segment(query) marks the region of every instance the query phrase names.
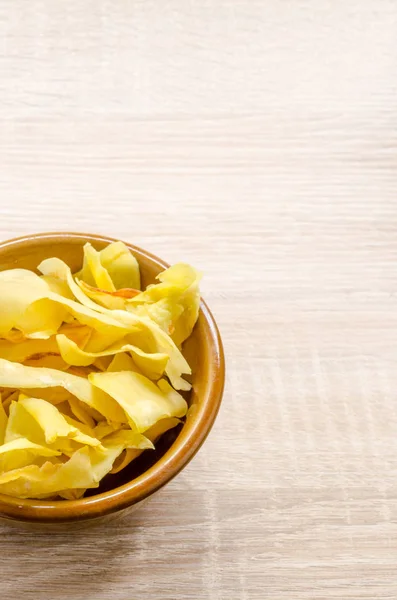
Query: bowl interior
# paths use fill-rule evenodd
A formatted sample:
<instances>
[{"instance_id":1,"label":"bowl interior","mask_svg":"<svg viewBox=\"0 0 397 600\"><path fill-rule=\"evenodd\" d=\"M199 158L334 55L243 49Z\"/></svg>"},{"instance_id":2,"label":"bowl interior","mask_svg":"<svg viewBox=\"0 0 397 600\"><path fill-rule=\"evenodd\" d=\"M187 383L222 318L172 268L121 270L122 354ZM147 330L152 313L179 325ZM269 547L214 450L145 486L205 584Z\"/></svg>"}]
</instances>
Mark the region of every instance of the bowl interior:
<instances>
[{"instance_id":1,"label":"bowl interior","mask_svg":"<svg viewBox=\"0 0 397 600\"><path fill-rule=\"evenodd\" d=\"M106 477L99 488L88 493L85 498L74 501L61 500L52 502L32 500L17 500L20 516L29 520L42 518L50 520L58 516L63 519L95 516L100 513L118 510L143 499L174 476L194 454L204 440L216 415L223 390L223 358L221 344L216 327L208 310L203 303L195 329L183 348L183 352L192 368L192 391L185 396L190 407L184 425L167 432L160 440L155 451L145 452L120 473ZM98 251L114 240L98 235L66 234L43 234L0 243L0 269L23 268L34 270L43 259L54 256L61 258L75 271L81 268L84 244L89 240ZM143 287L153 283L157 274L169 265L135 246L127 244L140 263ZM16 500L0 494L0 513L15 517Z\"/></svg>"}]
</instances>

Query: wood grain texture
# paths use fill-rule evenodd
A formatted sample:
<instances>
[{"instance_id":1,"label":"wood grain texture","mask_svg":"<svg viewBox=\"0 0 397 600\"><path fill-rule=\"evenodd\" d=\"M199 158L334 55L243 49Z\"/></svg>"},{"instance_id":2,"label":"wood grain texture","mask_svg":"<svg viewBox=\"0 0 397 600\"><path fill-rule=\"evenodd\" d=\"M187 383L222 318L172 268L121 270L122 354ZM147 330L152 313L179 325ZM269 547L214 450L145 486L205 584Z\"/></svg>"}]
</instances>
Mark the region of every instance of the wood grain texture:
<instances>
[{"instance_id":1,"label":"wood grain texture","mask_svg":"<svg viewBox=\"0 0 397 600\"><path fill-rule=\"evenodd\" d=\"M0 5L0 238L42 230L65 229L105 233L140 245L169 261L188 260L205 272L203 292L221 327L228 361L228 378L223 407L211 436L189 467L139 513L108 526L71 535L43 536L1 527L1 600L269 599L276 600L394 600L397 596L395 565L397 550L397 375L396 172L397 4L392 0L190 0L111 2L107 0L1 0Z\"/></svg>"}]
</instances>

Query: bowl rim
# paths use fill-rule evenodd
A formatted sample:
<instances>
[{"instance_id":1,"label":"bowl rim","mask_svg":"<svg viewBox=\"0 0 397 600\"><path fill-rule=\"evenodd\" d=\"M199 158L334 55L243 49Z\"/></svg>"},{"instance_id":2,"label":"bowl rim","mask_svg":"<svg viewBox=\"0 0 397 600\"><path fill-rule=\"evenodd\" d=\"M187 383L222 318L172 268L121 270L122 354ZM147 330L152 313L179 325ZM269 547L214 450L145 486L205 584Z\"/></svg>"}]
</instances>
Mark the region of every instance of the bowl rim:
<instances>
[{"instance_id":1,"label":"bowl rim","mask_svg":"<svg viewBox=\"0 0 397 600\"><path fill-rule=\"evenodd\" d=\"M158 461L138 477L123 485L90 497L73 500L59 500L50 502L46 500L22 499L0 493L0 518L27 522L56 523L90 520L125 509L147 498L170 481L189 463L204 442L213 425L221 404L225 381L225 360L223 346L219 330L212 314L205 301L201 300L199 318L204 326L209 340L209 364L212 371L211 377L207 377L207 384L204 400L194 413L189 421L189 427L184 427L173 444ZM61 231L37 233L14 238L0 242L0 250L43 242L98 242L109 243L120 240L104 235ZM145 258L162 269L169 267L166 262L138 246L125 242L126 246L136 254L138 259Z\"/></svg>"}]
</instances>

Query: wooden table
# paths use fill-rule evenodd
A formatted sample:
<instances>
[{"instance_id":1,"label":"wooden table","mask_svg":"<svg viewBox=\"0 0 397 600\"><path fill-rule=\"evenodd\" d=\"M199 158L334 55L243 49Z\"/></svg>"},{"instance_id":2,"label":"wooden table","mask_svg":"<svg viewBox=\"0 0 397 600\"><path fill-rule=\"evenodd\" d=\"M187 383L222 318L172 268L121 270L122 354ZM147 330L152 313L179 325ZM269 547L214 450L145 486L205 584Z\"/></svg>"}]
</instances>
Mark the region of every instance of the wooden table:
<instances>
[{"instance_id":1,"label":"wooden table","mask_svg":"<svg viewBox=\"0 0 397 600\"><path fill-rule=\"evenodd\" d=\"M265 600L394 600L397 596L397 371L396 112L397 74L397 3L393 0L167 0L67 0L1 0L0 5L0 238L42 230L99 231L140 245L170 261L187 260L205 272L203 292L215 314L223 335L229 367L223 407L209 440L188 468L141 511L113 525L68 535L38 535L1 526L1 600Z\"/></svg>"}]
</instances>

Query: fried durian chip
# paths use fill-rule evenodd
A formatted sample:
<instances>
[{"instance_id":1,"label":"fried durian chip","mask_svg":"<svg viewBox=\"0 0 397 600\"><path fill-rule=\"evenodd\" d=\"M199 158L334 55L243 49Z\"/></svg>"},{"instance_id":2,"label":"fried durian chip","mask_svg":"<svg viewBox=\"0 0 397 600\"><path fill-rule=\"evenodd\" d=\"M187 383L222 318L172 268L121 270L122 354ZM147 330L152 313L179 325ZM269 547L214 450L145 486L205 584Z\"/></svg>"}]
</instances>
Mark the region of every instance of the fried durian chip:
<instances>
[{"instance_id":1,"label":"fried durian chip","mask_svg":"<svg viewBox=\"0 0 397 600\"><path fill-rule=\"evenodd\" d=\"M154 353L167 354L169 358L165 371L176 389L189 390L191 385L180 376L191 373L189 365L171 338L153 321L149 318L140 316L123 310L109 310L97 304L96 309L102 314L94 313L113 323L118 322L120 328L124 327L128 334L127 341L136 346L140 346L146 353ZM54 258L43 261L39 266L39 270L45 274L59 277L67 282L71 290L78 300L83 304L82 309L94 312L93 303L82 291L73 279L69 268L63 261ZM92 347L94 338L93 334L86 348L87 352L98 352ZM106 338L109 342L107 347L113 343L113 339L108 334ZM135 338L138 343L133 343ZM82 321L89 325L88 321ZM71 301L66 301L69 305Z\"/></svg>"},{"instance_id":2,"label":"fried durian chip","mask_svg":"<svg viewBox=\"0 0 397 600\"><path fill-rule=\"evenodd\" d=\"M86 379L78 376L52 369L30 367L0 359L0 387L17 387L21 389L62 387L81 401L97 411L109 421L122 422L126 422L126 417L123 411L118 404L113 399L93 385Z\"/></svg>"},{"instance_id":3,"label":"fried durian chip","mask_svg":"<svg viewBox=\"0 0 397 600\"><path fill-rule=\"evenodd\" d=\"M5 337L14 329L20 331L24 336L39 339L44 339L57 332L66 314L65 308L48 300L49 288L46 282L33 272L22 269L12 269L0 272L0 336Z\"/></svg>"},{"instance_id":4,"label":"fried durian chip","mask_svg":"<svg viewBox=\"0 0 397 600\"><path fill-rule=\"evenodd\" d=\"M135 312L139 306L138 314L146 314L164 328L164 313L168 312L171 323L168 327L173 341L179 346L189 337L198 318L200 301L199 282L201 278L201 274L188 264L178 263L160 273L157 277L160 283L148 286L147 290L128 301L127 309ZM156 303L160 306L155 309Z\"/></svg>"},{"instance_id":5,"label":"fried durian chip","mask_svg":"<svg viewBox=\"0 0 397 600\"><path fill-rule=\"evenodd\" d=\"M0 445L4 443L5 434L7 426L8 421L8 417L5 411L2 400L2 396L0 394Z\"/></svg>"},{"instance_id":6,"label":"fried durian chip","mask_svg":"<svg viewBox=\"0 0 397 600\"><path fill-rule=\"evenodd\" d=\"M140 289L140 271L138 262L123 242L113 242L99 252L95 251L99 258L100 264L107 272L111 279L114 289L131 288ZM77 275L78 278L89 284L105 290L112 291L109 286L105 287L98 284L98 275L96 278L93 271L93 267L97 266L96 258L93 260L93 247L89 243L84 246L84 257L83 268Z\"/></svg>"},{"instance_id":7,"label":"fried durian chip","mask_svg":"<svg viewBox=\"0 0 397 600\"><path fill-rule=\"evenodd\" d=\"M11 404L9 417L5 435L5 442L11 441L20 437L26 437L36 443L49 446L55 449L64 451L65 447L64 444L65 440L71 440L81 445L94 446L100 446L100 441L96 438L83 432L80 427L76 427L76 423L71 418L64 415L54 406L50 403L42 399L27 397L21 395L18 401Z\"/></svg>"},{"instance_id":8,"label":"fried durian chip","mask_svg":"<svg viewBox=\"0 0 397 600\"><path fill-rule=\"evenodd\" d=\"M86 489L98 487L99 483L112 468L114 462L124 449L132 447L142 449L152 447L152 443L143 436L131 431L115 432L103 440L103 447L98 449L89 448L85 446L74 452L67 462L52 463L46 462L42 466L31 465L9 471L0 475L0 493L16 496L22 498L41 498L50 497L58 494L64 497L75 497L83 494ZM71 495L69 490L82 490Z\"/></svg>"},{"instance_id":9,"label":"fried durian chip","mask_svg":"<svg viewBox=\"0 0 397 600\"><path fill-rule=\"evenodd\" d=\"M121 310L125 309L127 300L131 299L141 293L140 291L132 288L124 288L111 292L92 286L85 282L76 278L76 282L77 284L85 295L94 302L110 310Z\"/></svg>"},{"instance_id":10,"label":"fried durian chip","mask_svg":"<svg viewBox=\"0 0 397 600\"><path fill-rule=\"evenodd\" d=\"M183 397L177 392L164 380L160 380L157 385L141 374L128 371L120 372L92 373L89 377L89 381L95 386L116 400L127 414L131 426L139 432L144 432L161 419L168 417L183 417L187 411L187 404Z\"/></svg>"},{"instance_id":11,"label":"fried durian chip","mask_svg":"<svg viewBox=\"0 0 397 600\"><path fill-rule=\"evenodd\" d=\"M135 364L144 375L151 379L158 380L164 373L169 358L167 354L159 353L150 354L145 352L138 347L121 342L117 343L98 353L87 352L81 349L71 340L63 335L57 335L57 341L61 355L64 361L70 365L85 366L92 364L96 358L106 356L112 356L119 353L129 352Z\"/></svg>"},{"instance_id":12,"label":"fried durian chip","mask_svg":"<svg viewBox=\"0 0 397 600\"><path fill-rule=\"evenodd\" d=\"M48 457L59 456L61 452L43 445L37 444L24 437L20 437L0 445L0 474L11 470L21 468L33 463L37 457Z\"/></svg>"},{"instance_id":13,"label":"fried durian chip","mask_svg":"<svg viewBox=\"0 0 397 600\"><path fill-rule=\"evenodd\" d=\"M174 417L162 419L145 432L145 437L153 443L155 443L162 434L180 424L180 419ZM142 449L127 448L115 462L111 471L112 474L118 473L123 469L142 453Z\"/></svg>"}]
</instances>

